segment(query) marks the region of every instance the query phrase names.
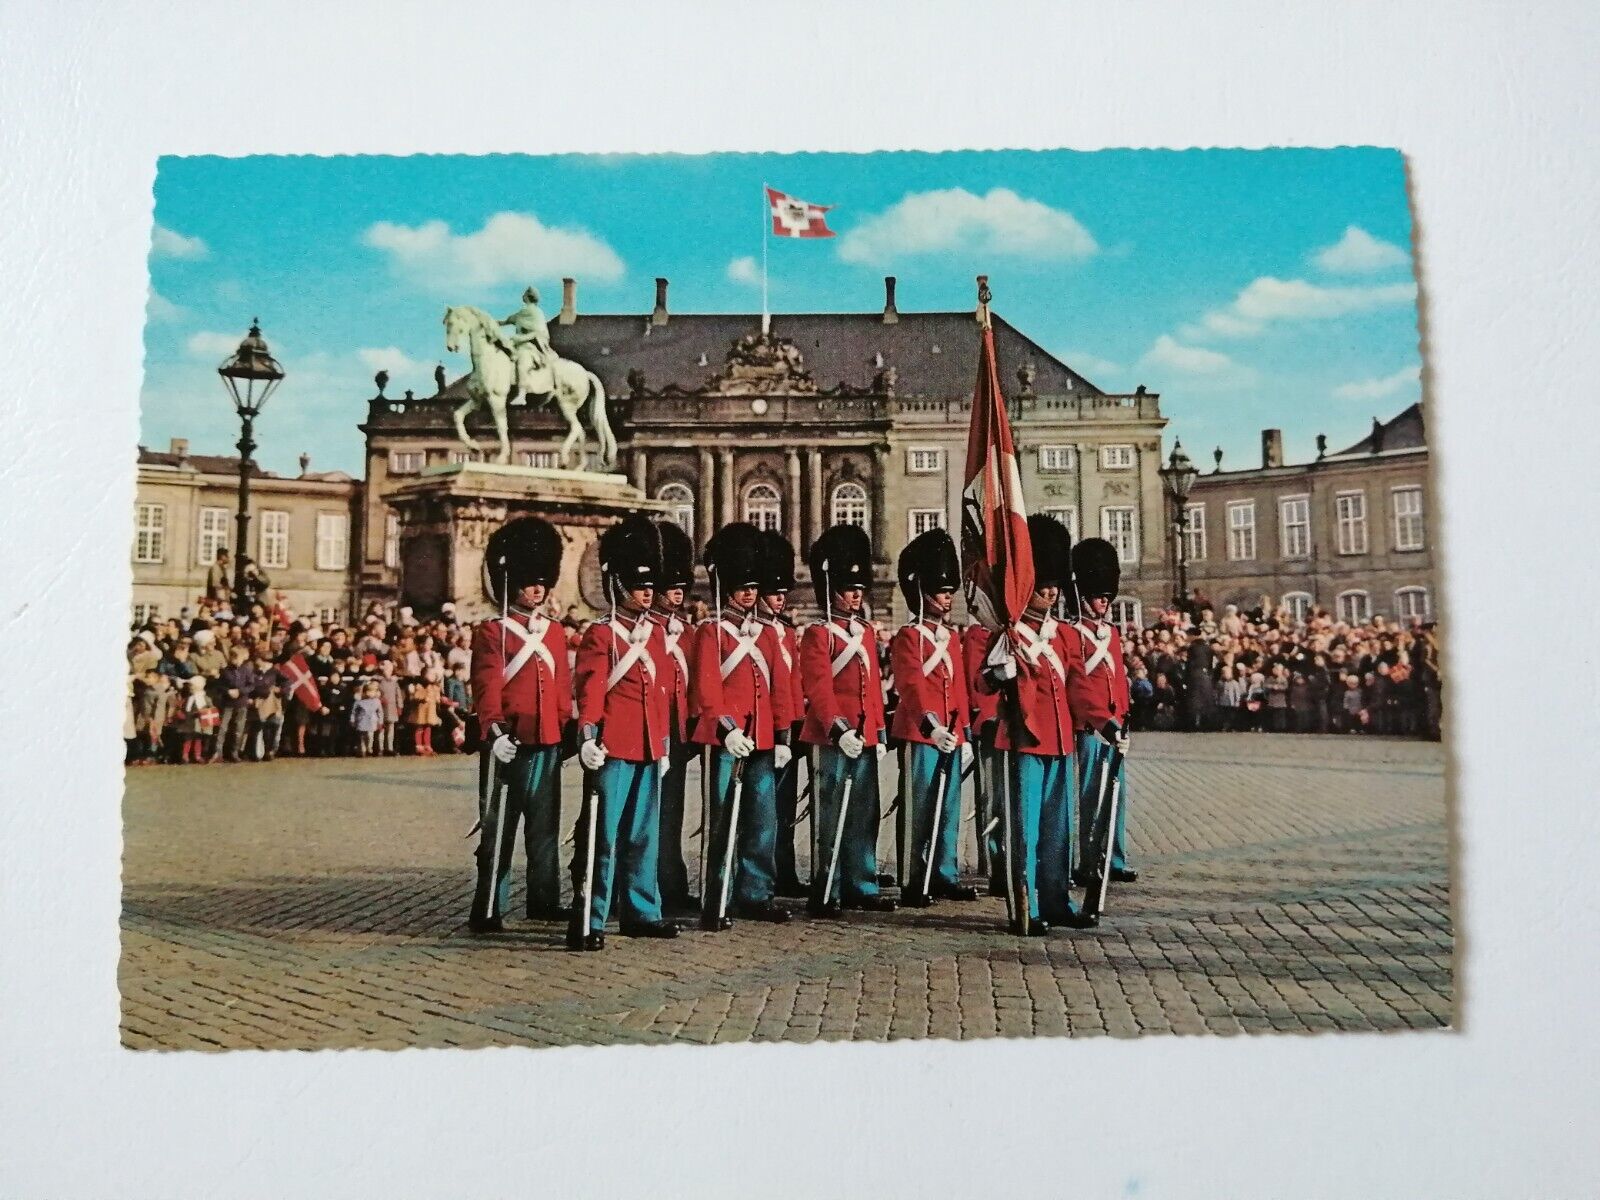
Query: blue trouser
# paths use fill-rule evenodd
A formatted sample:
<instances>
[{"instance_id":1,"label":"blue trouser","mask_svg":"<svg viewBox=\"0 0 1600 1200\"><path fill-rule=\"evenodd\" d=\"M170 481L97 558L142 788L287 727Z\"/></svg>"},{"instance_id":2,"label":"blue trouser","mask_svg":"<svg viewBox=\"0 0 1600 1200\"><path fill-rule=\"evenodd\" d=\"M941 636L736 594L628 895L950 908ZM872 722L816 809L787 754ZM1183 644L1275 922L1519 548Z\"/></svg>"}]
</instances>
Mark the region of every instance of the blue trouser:
<instances>
[{"instance_id":1,"label":"blue trouser","mask_svg":"<svg viewBox=\"0 0 1600 1200\"><path fill-rule=\"evenodd\" d=\"M776 879L781 886L794 887L798 882L795 851L800 770L804 747L794 738L795 755L790 764L776 775L775 792L775 808L777 821L774 862Z\"/></svg>"},{"instance_id":2,"label":"blue trouser","mask_svg":"<svg viewBox=\"0 0 1600 1200\"><path fill-rule=\"evenodd\" d=\"M999 821L1000 814L1002 772L1006 770L1005 753L994 748L992 740L978 744L975 778L977 782L975 790L979 839L986 854L989 880L994 887L1003 887L1004 873L1002 864L1003 850L1001 845L1002 827Z\"/></svg>"},{"instance_id":3,"label":"blue trouser","mask_svg":"<svg viewBox=\"0 0 1600 1200\"><path fill-rule=\"evenodd\" d=\"M1011 873L1017 885L1026 892L1029 919L1038 919L1060 903L1057 896L1044 897L1040 894L1048 885L1053 891L1066 892L1053 875L1053 869L1043 861L1045 817L1049 811L1052 830L1059 824L1059 811L1063 803L1070 805L1070 794L1066 782L1070 777L1072 760L1070 756L1046 756L1005 751L1010 760L1010 840L1016 856ZM1006 826L1003 820L999 833L1004 839Z\"/></svg>"},{"instance_id":4,"label":"blue trouser","mask_svg":"<svg viewBox=\"0 0 1600 1200\"><path fill-rule=\"evenodd\" d=\"M560 747L523 745L509 764L497 764L485 749L480 761L478 879L472 912L475 919L505 915L510 905L511 871L518 825L522 822L527 863L527 912L556 907L560 902L559 865Z\"/></svg>"},{"instance_id":5,"label":"blue trouser","mask_svg":"<svg viewBox=\"0 0 1600 1200\"><path fill-rule=\"evenodd\" d=\"M690 897L689 877L683 851L684 805L687 764L697 755L698 747L674 739L669 754L670 769L660 782L660 816L659 883L662 896L670 904L684 904Z\"/></svg>"},{"instance_id":6,"label":"blue trouser","mask_svg":"<svg viewBox=\"0 0 1600 1200\"><path fill-rule=\"evenodd\" d=\"M640 763L611 758L593 775L598 815L595 836L592 900L589 917L589 931L604 930L615 898L624 924L660 921L662 917L658 870L660 820L659 805L659 769L654 761ZM575 904L582 905L588 850L587 813L581 811L574 838Z\"/></svg>"},{"instance_id":7,"label":"blue trouser","mask_svg":"<svg viewBox=\"0 0 1600 1200\"><path fill-rule=\"evenodd\" d=\"M813 825L817 842L811 869L811 898L815 903L848 903L878 895L876 850L880 817L877 750L869 745L853 760L831 745L817 748L818 777L813 790ZM836 834L840 843L831 894L824 896ZM839 822L846 781L851 786L842 831Z\"/></svg>"},{"instance_id":8,"label":"blue trouser","mask_svg":"<svg viewBox=\"0 0 1600 1200\"><path fill-rule=\"evenodd\" d=\"M902 826L907 839L904 857L909 874L901 885L912 893L958 886L959 880L958 850L961 812L961 773L959 752L944 756L932 745L911 742L905 745L903 765L908 781L902 803L906 818ZM935 781L942 769L942 804L935 791ZM928 865L930 848L932 852L933 868L930 876ZM938 812L938 829L934 830L935 808Z\"/></svg>"},{"instance_id":9,"label":"blue trouser","mask_svg":"<svg viewBox=\"0 0 1600 1200\"><path fill-rule=\"evenodd\" d=\"M1039 789L1036 879L1038 915L1047 921L1064 922L1078 913L1070 893L1077 830L1074 813L1077 787L1074 757L1070 754L1058 756L1021 755L1023 760L1030 763L1030 785Z\"/></svg>"},{"instance_id":10,"label":"blue trouser","mask_svg":"<svg viewBox=\"0 0 1600 1200\"><path fill-rule=\"evenodd\" d=\"M772 750L752 752L744 761L739 803L737 836L734 841L733 876L729 886L729 907L769 902L775 894L776 798ZM721 915L725 863L728 857L734 757L720 746L711 748L711 783L705 893L702 897L702 912L712 915Z\"/></svg>"},{"instance_id":11,"label":"blue trouser","mask_svg":"<svg viewBox=\"0 0 1600 1200\"><path fill-rule=\"evenodd\" d=\"M1112 747L1095 733L1084 731L1076 734L1077 756L1080 766L1080 789L1083 799L1079 824L1080 860L1086 870L1093 857L1093 824L1096 818L1102 779L1106 765L1112 754ZM1125 838L1126 816L1129 798L1126 780L1126 765L1123 761L1117 771L1119 803L1111 863L1113 870L1126 869ZM1105 802L1110 803L1110 781L1106 780Z\"/></svg>"}]
</instances>

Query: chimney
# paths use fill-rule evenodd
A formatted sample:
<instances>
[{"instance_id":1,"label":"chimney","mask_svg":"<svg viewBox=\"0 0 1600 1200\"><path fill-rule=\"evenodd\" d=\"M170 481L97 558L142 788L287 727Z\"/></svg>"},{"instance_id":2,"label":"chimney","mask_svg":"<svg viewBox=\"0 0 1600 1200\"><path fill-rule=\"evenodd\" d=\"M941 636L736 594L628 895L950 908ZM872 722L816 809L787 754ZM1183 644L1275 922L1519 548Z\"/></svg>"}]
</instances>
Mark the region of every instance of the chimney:
<instances>
[{"instance_id":1,"label":"chimney","mask_svg":"<svg viewBox=\"0 0 1600 1200\"><path fill-rule=\"evenodd\" d=\"M299 456L298 460L301 477L305 477L308 471L311 460L311 455L307 452L302 452Z\"/></svg>"},{"instance_id":2,"label":"chimney","mask_svg":"<svg viewBox=\"0 0 1600 1200\"><path fill-rule=\"evenodd\" d=\"M188 439L175 437L170 440L169 452L180 459L184 459L188 457L189 449L189 444Z\"/></svg>"},{"instance_id":3,"label":"chimney","mask_svg":"<svg viewBox=\"0 0 1600 1200\"><path fill-rule=\"evenodd\" d=\"M1283 466L1283 454L1282 433L1281 429L1266 429L1261 432L1262 456L1262 465L1264 469L1274 468Z\"/></svg>"},{"instance_id":4,"label":"chimney","mask_svg":"<svg viewBox=\"0 0 1600 1200\"><path fill-rule=\"evenodd\" d=\"M576 306L576 282L574 278L564 277L562 281L563 286L562 305L557 317L557 323L561 325L569 325L575 322L577 317Z\"/></svg>"},{"instance_id":5,"label":"chimney","mask_svg":"<svg viewBox=\"0 0 1600 1200\"><path fill-rule=\"evenodd\" d=\"M651 315L651 325L664 325L668 324L669 316L667 305L667 298L668 280L663 277L656 277L655 281L656 295L654 308Z\"/></svg>"},{"instance_id":6,"label":"chimney","mask_svg":"<svg viewBox=\"0 0 1600 1200\"><path fill-rule=\"evenodd\" d=\"M896 276L886 276L884 280L885 286L885 305L882 316L882 323L887 324L898 323L899 316L896 306Z\"/></svg>"}]
</instances>

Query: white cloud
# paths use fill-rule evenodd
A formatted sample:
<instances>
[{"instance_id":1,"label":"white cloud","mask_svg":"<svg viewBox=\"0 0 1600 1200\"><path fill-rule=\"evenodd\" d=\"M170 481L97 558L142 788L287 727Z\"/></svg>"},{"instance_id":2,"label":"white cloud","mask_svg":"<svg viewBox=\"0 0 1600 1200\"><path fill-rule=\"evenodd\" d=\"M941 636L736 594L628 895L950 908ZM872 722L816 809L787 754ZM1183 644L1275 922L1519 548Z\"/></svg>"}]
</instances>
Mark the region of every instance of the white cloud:
<instances>
[{"instance_id":1,"label":"white cloud","mask_svg":"<svg viewBox=\"0 0 1600 1200\"><path fill-rule=\"evenodd\" d=\"M382 348L362 348L357 351L358 357L370 371L386 370L402 384L413 377L421 381L431 380L435 364L414 359L397 347L390 346Z\"/></svg>"},{"instance_id":2,"label":"white cloud","mask_svg":"<svg viewBox=\"0 0 1600 1200\"><path fill-rule=\"evenodd\" d=\"M883 212L868 216L839 239L838 255L845 262L882 265L900 256L960 251L979 256L1025 255L1045 260L1076 260L1092 256L1099 248L1094 238L1070 213L1021 196L1007 188L994 188L981 197L960 187L909 194Z\"/></svg>"},{"instance_id":3,"label":"white cloud","mask_svg":"<svg viewBox=\"0 0 1600 1200\"><path fill-rule=\"evenodd\" d=\"M229 333L210 331L200 331L189 336L185 343L185 349L188 355L193 358L221 361L232 356L245 336L245 332Z\"/></svg>"},{"instance_id":4,"label":"white cloud","mask_svg":"<svg viewBox=\"0 0 1600 1200\"><path fill-rule=\"evenodd\" d=\"M1408 265L1410 260L1406 251L1397 245L1380 240L1357 226L1351 224L1338 242L1317 251L1313 256L1314 263L1325 271L1341 273L1368 273Z\"/></svg>"},{"instance_id":5,"label":"white cloud","mask_svg":"<svg viewBox=\"0 0 1600 1200\"><path fill-rule=\"evenodd\" d=\"M179 319L186 313L185 309L169 300L152 286L147 302L147 322L152 323L168 322Z\"/></svg>"},{"instance_id":6,"label":"white cloud","mask_svg":"<svg viewBox=\"0 0 1600 1200\"><path fill-rule=\"evenodd\" d=\"M474 233L456 234L444 220L429 221L413 227L384 221L373 224L362 235L363 243L387 254L392 272L420 287L431 290L484 288L571 276L585 281L612 282L623 276L624 264L608 243L580 228L560 228L544 224L532 213L506 212L495 213Z\"/></svg>"},{"instance_id":7,"label":"white cloud","mask_svg":"<svg viewBox=\"0 0 1600 1200\"><path fill-rule=\"evenodd\" d=\"M1258 334L1271 322L1331 319L1355 312L1412 302L1417 294L1414 282L1348 287L1325 287L1302 280L1286 280L1264 275L1246 286L1228 306L1206 313L1197 323L1184 326L1179 331L1180 336L1197 341L1208 336L1241 337Z\"/></svg>"},{"instance_id":8,"label":"white cloud","mask_svg":"<svg viewBox=\"0 0 1600 1200\"><path fill-rule=\"evenodd\" d=\"M726 272L727 279L733 282L752 285L760 282L760 277L755 260L752 256L744 256L735 258L729 262Z\"/></svg>"},{"instance_id":9,"label":"white cloud","mask_svg":"<svg viewBox=\"0 0 1600 1200\"><path fill-rule=\"evenodd\" d=\"M152 236L152 256L192 260L205 258L209 253L209 249L204 240L198 237L188 237L159 224L155 224Z\"/></svg>"},{"instance_id":10,"label":"white cloud","mask_svg":"<svg viewBox=\"0 0 1600 1200\"><path fill-rule=\"evenodd\" d=\"M1113 377L1120 376L1124 370L1123 365L1087 352L1066 351L1057 356L1066 364L1097 382Z\"/></svg>"},{"instance_id":11,"label":"white cloud","mask_svg":"<svg viewBox=\"0 0 1600 1200\"><path fill-rule=\"evenodd\" d=\"M1334 388L1332 395L1342 399L1380 399L1392 396L1417 384L1420 377L1420 367L1413 365L1401 369L1388 376L1366 379L1343 384Z\"/></svg>"},{"instance_id":12,"label":"white cloud","mask_svg":"<svg viewBox=\"0 0 1600 1200\"><path fill-rule=\"evenodd\" d=\"M1168 334L1160 335L1139 362L1141 366L1157 369L1164 369L1187 375L1217 375L1241 370L1229 355L1205 348L1183 345Z\"/></svg>"}]
</instances>

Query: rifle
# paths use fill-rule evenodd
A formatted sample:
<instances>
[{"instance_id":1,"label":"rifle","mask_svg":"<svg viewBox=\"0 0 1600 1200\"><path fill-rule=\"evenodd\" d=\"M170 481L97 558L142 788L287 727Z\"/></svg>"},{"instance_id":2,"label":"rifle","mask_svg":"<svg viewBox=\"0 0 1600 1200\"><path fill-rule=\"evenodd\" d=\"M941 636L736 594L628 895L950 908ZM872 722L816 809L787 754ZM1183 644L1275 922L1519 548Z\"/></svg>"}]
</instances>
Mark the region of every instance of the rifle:
<instances>
[{"instance_id":1,"label":"rifle","mask_svg":"<svg viewBox=\"0 0 1600 1200\"><path fill-rule=\"evenodd\" d=\"M921 894L927 896L930 890L934 856L938 845L939 828L950 771L952 754L941 752L932 782L934 800L933 817L925 858L924 877ZM950 721L954 724L954 713Z\"/></svg>"},{"instance_id":2,"label":"rifle","mask_svg":"<svg viewBox=\"0 0 1600 1200\"><path fill-rule=\"evenodd\" d=\"M724 851L723 876L717 914L719 922L726 918L732 884L733 861L742 791L742 779L745 766L748 760L747 756L735 759L730 772L729 818L727 840ZM747 716L743 730L748 738L752 718Z\"/></svg>"},{"instance_id":3,"label":"rifle","mask_svg":"<svg viewBox=\"0 0 1600 1200\"><path fill-rule=\"evenodd\" d=\"M841 794L840 807L836 821L828 870L822 895L819 903L826 907L831 897L842 843L842 833L845 826L846 816L853 785L853 773L847 765L844 787ZM859 738L864 727L866 716L864 711L859 718L855 732ZM847 764L852 761L846 758ZM865 747L861 753L866 753Z\"/></svg>"},{"instance_id":4,"label":"rifle","mask_svg":"<svg viewBox=\"0 0 1600 1200\"><path fill-rule=\"evenodd\" d=\"M584 822L586 839L585 867L581 913L575 897L573 908L573 925L569 933L569 948L582 949L591 932L592 916L592 898L596 855L598 784L598 772L585 767L583 774L583 792L580 819ZM603 721L596 727L595 740L599 745L603 736Z\"/></svg>"}]
</instances>

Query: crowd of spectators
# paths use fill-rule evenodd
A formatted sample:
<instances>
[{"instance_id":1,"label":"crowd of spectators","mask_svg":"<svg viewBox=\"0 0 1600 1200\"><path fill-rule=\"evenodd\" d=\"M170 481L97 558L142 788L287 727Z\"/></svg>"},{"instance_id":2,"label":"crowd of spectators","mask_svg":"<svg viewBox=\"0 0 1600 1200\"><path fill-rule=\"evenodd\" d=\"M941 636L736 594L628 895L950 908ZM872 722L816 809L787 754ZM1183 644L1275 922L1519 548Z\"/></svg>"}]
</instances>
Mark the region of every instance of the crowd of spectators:
<instances>
[{"instance_id":1,"label":"crowd of spectators","mask_svg":"<svg viewBox=\"0 0 1600 1200\"><path fill-rule=\"evenodd\" d=\"M1244 612L1229 604L1219 614L1202 595L1163 612L1149 628L1125 631L1133 724L1135 729L1335 733L1440 738L1442 683L1438 631L1433 623L1415 620L1400 625L1379 615L1357 626L1338 620L1318 607L1297 622L1289 610L1263 597L1260 606Z\"/></svg>"}]
</instances>

